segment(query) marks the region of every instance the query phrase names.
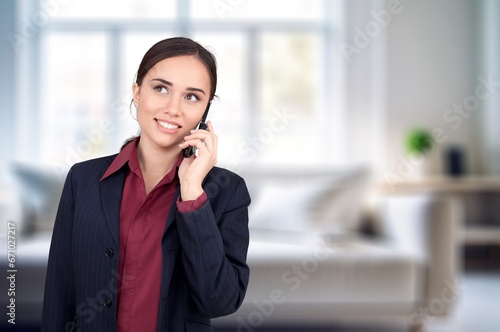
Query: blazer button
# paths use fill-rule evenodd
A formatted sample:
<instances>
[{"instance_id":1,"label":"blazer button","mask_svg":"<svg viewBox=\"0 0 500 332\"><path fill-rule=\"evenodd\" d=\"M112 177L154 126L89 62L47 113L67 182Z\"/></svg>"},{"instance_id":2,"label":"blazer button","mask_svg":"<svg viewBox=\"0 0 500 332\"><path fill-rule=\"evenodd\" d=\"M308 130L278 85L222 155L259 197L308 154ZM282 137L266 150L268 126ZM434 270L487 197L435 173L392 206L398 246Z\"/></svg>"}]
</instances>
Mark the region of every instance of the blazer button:
<instances>
[{"instance_id":1,"label":"blazer button","mask_svg":"<svg viewBox=\"0 0 500 332\"><path fill-rule=\"evenodd\" d=\"M106 308L110 308L112 305L112 301L108 298L104 300L103 305Z\"/></svg>"},{"instance_id":2,"label":"blazer button","mask_svg":"<svg viewBox=\"0 0 500 332\"><path fill-rule=\"evenodd\" d=\"M112 258L114 255L114 250L112 248L108 248L107 250L106 248L105 254L107 258Z\"/></svg>"}]
</instances>

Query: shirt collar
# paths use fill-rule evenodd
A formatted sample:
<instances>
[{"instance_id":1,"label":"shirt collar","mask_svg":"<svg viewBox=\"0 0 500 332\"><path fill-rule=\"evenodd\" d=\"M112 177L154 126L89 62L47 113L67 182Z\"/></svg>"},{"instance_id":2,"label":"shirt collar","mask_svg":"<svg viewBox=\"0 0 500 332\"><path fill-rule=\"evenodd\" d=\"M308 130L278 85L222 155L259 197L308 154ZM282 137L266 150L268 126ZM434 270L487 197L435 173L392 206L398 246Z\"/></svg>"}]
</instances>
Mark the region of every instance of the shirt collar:
<instances>
[{"instance_id":1,"label":"shirt collar","mask_svg":"<svg viewBox=\"0 0 500 332\"><path fill-rule=\"evenodd\" d=\"M139 166L140 168L137 156L137 147L140 137L139 136L125 146L119 153L115 158L104 174L100 180L101 181L105 179L119 170L128 162L131 170L136 173L142 173L138 170ZM181 153L172 168L174 170L179 167L183 159L184 159ZM173 177L174 172L167 177Z\"/></svg>"},{"instance_id":2,"label":"shirt collar","mask_svg":"<svg viewBox=\"0 0 500 332\"><path fill-rule=\"evenodd\" d=\"M104 174L100 180L101 181L105 179L116 172L124 166L132 157L136 153L137 145L139 141L139 137L137 137L123 148L115 158Z\"/></svg>"}]
</instances>

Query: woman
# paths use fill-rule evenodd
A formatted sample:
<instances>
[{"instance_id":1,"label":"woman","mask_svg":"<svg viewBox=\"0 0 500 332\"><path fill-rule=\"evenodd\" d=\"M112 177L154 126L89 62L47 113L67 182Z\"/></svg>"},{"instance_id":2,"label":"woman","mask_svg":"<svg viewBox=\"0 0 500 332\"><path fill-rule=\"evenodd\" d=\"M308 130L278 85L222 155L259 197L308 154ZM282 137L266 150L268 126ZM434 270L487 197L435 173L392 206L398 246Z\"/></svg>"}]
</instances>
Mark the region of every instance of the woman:
<instances>
[{"instance_id":1,"label":"woman","mask_svg":"<svg viewBox=\"0 0 500 332\"><path fill-rule=\"evenodd\" d=\"M208 130L194 130L214 97L217 83L216 64L213 55L197 43L187 38L170 38L156 43L145 55L138 69L136 82L133 86L133 102L137 109L137 119L141 130L140 135L126 144L118 154L77 164L72 167L67 177L55 222L49 258L43 312L42 331L90 331L94 332L127 331L211 331L210 318L230 314L238 309L245 295L249 274L246 258L248 243L248 209L250 199L244 180L232 172L214 166L217 159L217 137L212 124L207 122ZM184 158L181 150L196 146L197 154Z\"/></svg>"}]
</instances>

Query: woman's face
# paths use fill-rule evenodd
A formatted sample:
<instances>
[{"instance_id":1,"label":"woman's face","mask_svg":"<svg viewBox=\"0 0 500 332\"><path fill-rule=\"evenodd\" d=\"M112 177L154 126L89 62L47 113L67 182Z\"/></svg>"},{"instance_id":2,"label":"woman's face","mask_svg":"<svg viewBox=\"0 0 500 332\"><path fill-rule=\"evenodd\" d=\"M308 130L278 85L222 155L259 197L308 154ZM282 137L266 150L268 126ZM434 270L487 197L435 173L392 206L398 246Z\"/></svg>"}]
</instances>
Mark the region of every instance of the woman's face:
<instances>
[{"instance_id":1,"label":"woman's face","mask_svg":"<svg viewBox=\"0 0 500 332\"><path fill-rule=\"evenodd\" d=\"M141 142L148 142L163 148L177 147L190 132L199 122L209 101L210 93L210 79L208 71L202 62L193 56L179 56L161 60L149 70L143 80L141 86L134 84L133 89L134 102L137 108L137 119L141 129Z\"/></svg>"}]
</instances>

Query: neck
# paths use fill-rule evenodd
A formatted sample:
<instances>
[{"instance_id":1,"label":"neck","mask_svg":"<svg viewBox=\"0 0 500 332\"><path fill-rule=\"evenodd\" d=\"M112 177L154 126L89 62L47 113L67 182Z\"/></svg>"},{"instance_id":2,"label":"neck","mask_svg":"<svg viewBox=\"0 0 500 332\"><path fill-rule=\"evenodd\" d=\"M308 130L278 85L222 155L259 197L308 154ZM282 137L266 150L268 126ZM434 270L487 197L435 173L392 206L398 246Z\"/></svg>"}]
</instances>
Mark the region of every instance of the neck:
<instances>
[{"instance_id":1,"label":"neck","mask_svg":"<svg viewBox=\"0 0 500 332\"><path fill-rule=\"evenodd\" d=\"M168 148L163 148L150 141L142 136L138 144L137 150L139 162L142 171L144 175L164 175L169 172L178 158L180 152L178 147Z\"/></svg>"}]
</instances>

